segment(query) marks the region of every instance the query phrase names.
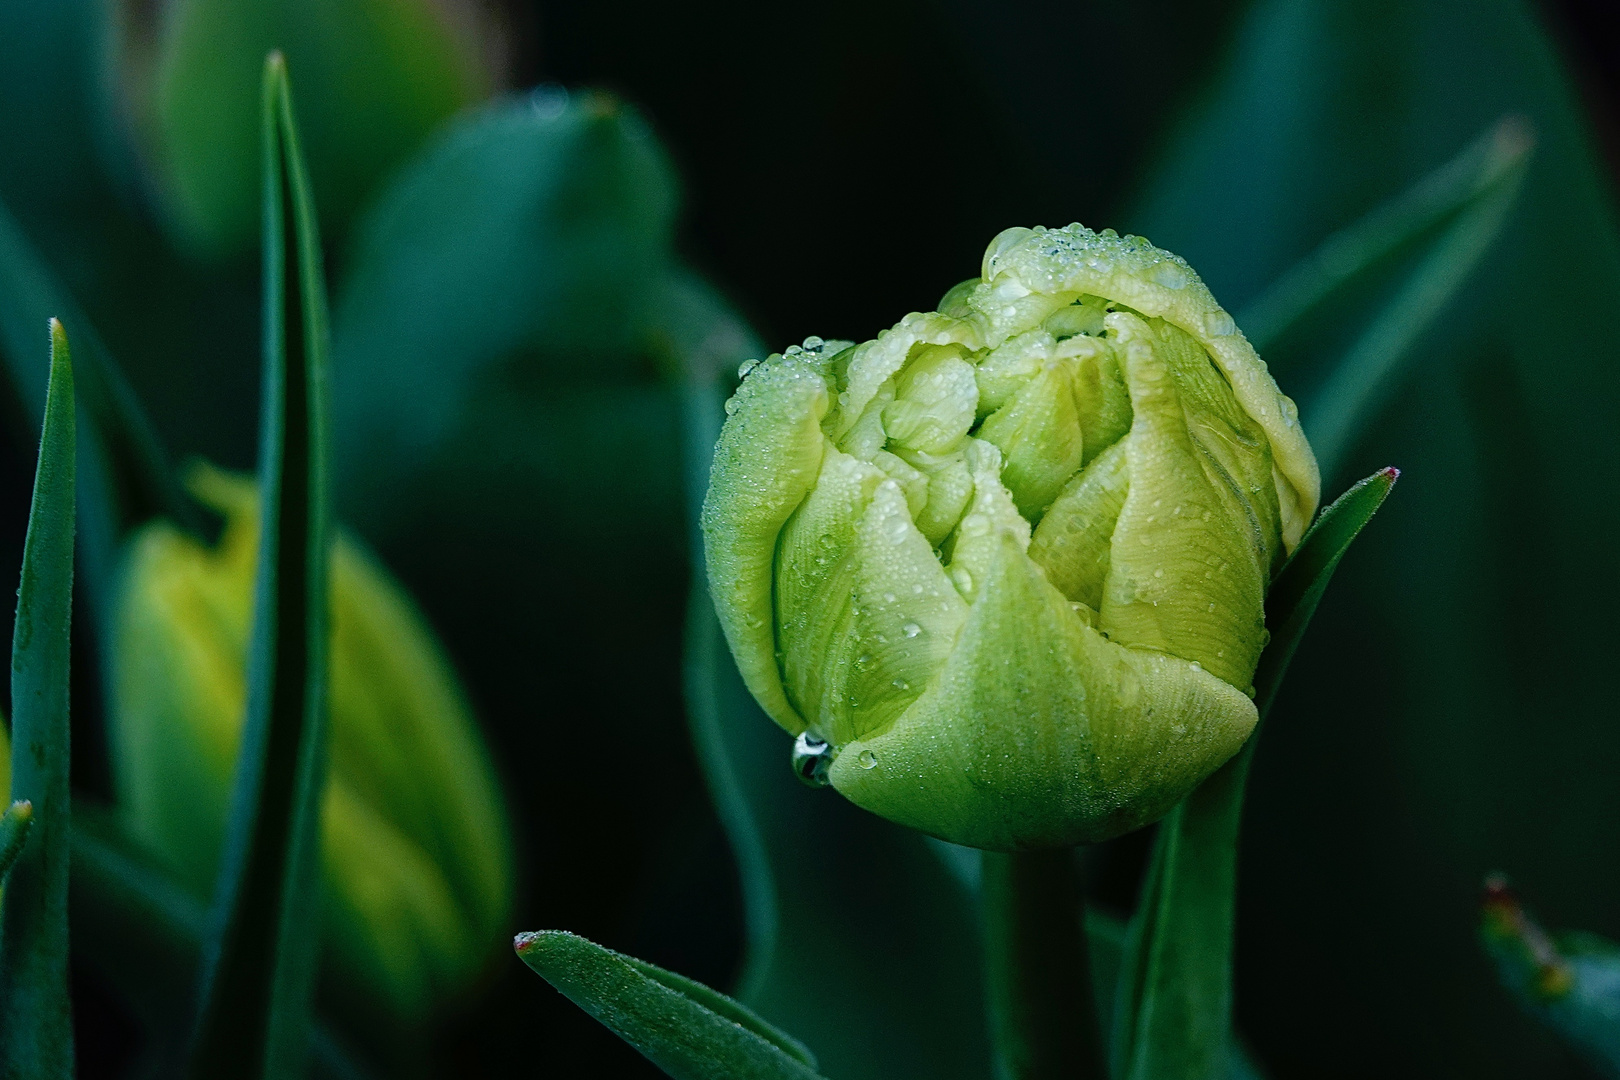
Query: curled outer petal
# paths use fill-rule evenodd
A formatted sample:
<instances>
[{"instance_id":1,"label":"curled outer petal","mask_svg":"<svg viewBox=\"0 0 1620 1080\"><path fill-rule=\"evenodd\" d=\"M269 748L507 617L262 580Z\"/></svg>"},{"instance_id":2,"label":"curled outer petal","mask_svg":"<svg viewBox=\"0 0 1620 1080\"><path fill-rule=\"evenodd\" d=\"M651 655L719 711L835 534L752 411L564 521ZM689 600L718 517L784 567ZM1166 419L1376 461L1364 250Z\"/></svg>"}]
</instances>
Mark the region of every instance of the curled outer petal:
<instances>
[{"instance_id":1,"label":"curled outer petal","mask_svg":"<svg viewBox=\"0 0 1620 1080\"><path fill-rule=\"evenodd\" d=\"M935 312L915 313L862 345L809 343L754 368L729 406L703 514L711 587L735 655L753 693L782 726L831 743L830 783L851 800L888 818L960 843L1005 851L1104 839L1157 819L1241 746L1257 720L1249 685L1267 636L1263 603L1270 574L1303 533L1318 499L1317 468L1289 401L1190 267L1144 240L1074 227L1006 230L989 245L980 278L952 288Z\"/></svg>"}]
</instances>

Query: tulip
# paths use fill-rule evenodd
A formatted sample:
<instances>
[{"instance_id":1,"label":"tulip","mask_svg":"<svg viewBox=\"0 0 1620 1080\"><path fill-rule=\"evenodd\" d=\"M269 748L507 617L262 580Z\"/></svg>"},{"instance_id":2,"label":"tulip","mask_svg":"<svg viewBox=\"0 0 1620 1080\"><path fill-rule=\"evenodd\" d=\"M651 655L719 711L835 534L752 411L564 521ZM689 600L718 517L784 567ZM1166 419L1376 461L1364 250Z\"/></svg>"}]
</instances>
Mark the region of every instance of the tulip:
<instances>
[{"instance_id":1,"label":"tulip","mask_svg":"<svg viewBox=\"0 0 1620 1080\"><path fill-rule=\"evenodd\" d=\"M396 1018L416 1017L475 976L504 931L513 889L509 832L496 778L461 689L432 634L404 591L358 543L340 531L332 547L328 767L321 822L326 949L337 976ZM246 702L246 674L259 520L258 491L250 480L200 466L190 478L194 495L225 517L218 546L210 547L162 520L145 525L132 540L121 573L116 611L111 738L119 810L125 830L197 895L210 897L219 862Z\"/></svg>"},{"instance_id":2,"label":"tulip","mask_svg":"<svg viewBox=\"0 0 1620 1080\"><path fill-rule=\"evenodd\" d=\"M1043 848L1107 839L1156 820L1240 748L1257 722L1251 679L1267 637L1263 602L1271 574L1302 536L1319 500L1319 472L1291 401L1280 393L1264 364L1187 263L1140 238L1071 227L1006 230L990 244L979 277L950 289L935 312L913 313L875 339L857 345L813 339L745 369L716 449L702 520L711 594L743 678L765 711L799 740L801 774L821 777L858 806L944 839L995 851Z\"/></svg>"}]
</instances>

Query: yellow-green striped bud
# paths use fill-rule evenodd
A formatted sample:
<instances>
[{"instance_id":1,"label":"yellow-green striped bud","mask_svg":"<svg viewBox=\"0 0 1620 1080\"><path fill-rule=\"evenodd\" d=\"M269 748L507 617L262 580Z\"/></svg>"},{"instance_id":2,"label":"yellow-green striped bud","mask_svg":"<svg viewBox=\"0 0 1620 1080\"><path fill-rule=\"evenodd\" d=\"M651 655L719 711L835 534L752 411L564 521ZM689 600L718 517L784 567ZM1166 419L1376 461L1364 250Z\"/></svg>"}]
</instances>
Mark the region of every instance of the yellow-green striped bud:
<instances>
[{"instance_id":1,"label":"yellow-green striped bud","mask_svg":"<svg viewBox=\"0 0 1620 1080\"><path fill-rule=\"evenodd\" d=\"M1071 227L1006 230L989 245L979 277L953 288L940 304L859 345L814 339L749 369L728 407L702 518L710 581L720 619L747 684L764 709L808 749L825 743L826 777L846 798L883 816L954 842L1003 851L1106 839L1158 818L1242 746L1257 720L1250 684L1266 635L1263 602L1271 571L1303 534L1320 495L1317 467L1290 400L1187 263L1141 239Z\"/></svg>"},{"instance_id":2,"label":"yellow-green striped bud","mask_svg":"<svg viewBox=\"0 0 1620 1080\"><path fill-rule=\"evenodd\" d=\"M509 831L495 774L459 685L432 634L402 589L363 548L340 531L332 548L329 759L321 822L326 952L339 976L395 1017L415 1017L474 976L505 931L513 887ZM219 544L210 548L165 522L149 523L133 538L123 567L117 601L111 742L121 816L128 832L200 896L210 897L221 849L246 700L246 669L260 509L252 481L202 467L190 477L193 493L226 518Z\"/></svg>"}]
</instances>

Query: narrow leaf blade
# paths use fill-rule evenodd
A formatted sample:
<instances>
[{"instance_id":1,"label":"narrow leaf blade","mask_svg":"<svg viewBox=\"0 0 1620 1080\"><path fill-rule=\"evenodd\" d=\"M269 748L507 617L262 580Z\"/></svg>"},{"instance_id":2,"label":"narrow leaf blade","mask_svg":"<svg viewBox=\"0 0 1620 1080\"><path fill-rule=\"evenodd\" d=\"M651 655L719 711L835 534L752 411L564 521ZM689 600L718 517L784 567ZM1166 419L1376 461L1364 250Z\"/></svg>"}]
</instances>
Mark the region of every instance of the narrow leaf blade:
<instances>
[{"instance_id":1,"label":"narrow leaf blade","mask_svg":"<svg viewBox=\"0 0 1620 1080\"><path fill-rule=\"evenodd\" d=\"M15 864L4 896L0 931L0 1075L52 1080L72 1077L74 1056L68 973L69 766L70 762L69 678L75 518L75 415L73 373L67 337L60 322L51 320L50 369L38 463L24 551L12 653L12 797L30 802L35 820L30 841Z\"/></svg>"},{"instance_id":2,"label":"narrow leaf blade","mask_svg":"<svg viewBox=\"0 0 1620 1080\"><path fill-rule=\"evenodd\" d=\"M710 989L560 930L519 935L514 944L520 958L552 985L677 1080L713 1080L731 1078L754 1080L810 1080L818 1075L804 1048L734 1001Z\"/></svg>"},{"instance_id":3,"label":"narrow leaf blade","mask_svg":"<svg viewBox=\"0 0 1620 1080\"><path fill-rule=\"evenodd\" d=\"M308 1012L316 959L318 814L324 777L327 622L327 493L326 379L328 328L320 245L308 175L300 153L285 63L273 53L265 70L264 311L265 374L259 479L263 505L245 722L210 937L205 949L203 995L190 1071L193 1076L280 1076L301 1072L308 1045Z\"/></svg>"},{"instance_id":4,"label":"narrow leaf blade","mask_svg":"<svg viewBox=\"0 0 1620 1080\"><path fill-rule=\"evenodd\" d=\"M1237 755L1200 786L1160 824L1143 898L1128 937L1117 1000L1114 1047L1116 1075L1132 1080L1205 1080L1232 1068L1231 999L1237 846L1247 772L1259 730ZM1268 591L1267 616L1272 637L1256 671L1256 701L1263 722L1269 712L1287 668L1340 560L1392 489L1399 471L1389 467L1355 484L1321 514Z\"/></svg>"}]
</instances>

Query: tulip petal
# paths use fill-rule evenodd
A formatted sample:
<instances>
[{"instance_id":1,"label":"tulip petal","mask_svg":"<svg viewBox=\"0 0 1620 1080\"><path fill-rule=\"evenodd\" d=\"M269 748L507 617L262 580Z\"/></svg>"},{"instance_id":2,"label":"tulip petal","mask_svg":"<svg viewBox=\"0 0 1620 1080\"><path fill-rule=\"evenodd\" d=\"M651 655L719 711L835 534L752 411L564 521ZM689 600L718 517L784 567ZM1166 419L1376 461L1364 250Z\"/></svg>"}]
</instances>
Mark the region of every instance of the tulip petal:
<instances>
[{"instance_id":1,"label":"tulip petal","mask_svg":"<svg viewBox=\"0 0 1620 1080\"><path fill-rule=\"evenodd\" d=\"M815 486L780 532L775 575L778 658L774 650L769 659L774 671L779 669L801 721L827 739L846 698L847 668L854 656L847 647L853 630L856 562L851 550L860 520L885 474L874 466L828 446Z\"/></svg>"},{"instance_id":2,"label":"tulip petal","mask_svg":"<svg viewBox=\"0 0 1620 1080\"><path fill-rule=\"evenodd\" d=\"M835 746L887 725L924 692L929 680L939 671L967 617L968 605L961 599L934 554L932 546L913 523L898 486L889 480L879 485L857 528L851 558L855 568L853 599L854 625L847 649L857 654L849 667L848 708L831 734Z\"/></svg>"},{"instance_id":3,"label":"tulip petal","mask_svg":"<svg viewBox=\"0 0 1620 1080\"><path fill-rule=\"evenodd\" d=\"M1120 311L1109 316L1110 328L1117 330L1134 412L1132 431L1125 441L1130 483L1114 532L1099 628L1125 645L1157 650L1198 662L1236 687L1247 688L1265 638L1263 602L1268 570L1264 550L1257 549L1250 511L1227 482L1213 482L1205 467L1211 463L1189 434L1183 399L1160 341L1146 322Z\"/></svg>"},{"instance_id":4,"label":"tulip petal","mask_svg":"<svg viewBox=\"0 0 1620 1080\"><path fill-rule=\"evenodd\" d=\"M1049 581L1073 602L1083 603L1097 613L1101 609L1114 530L1130 484L1124 440L1116 443L1074 477L1050 507L1035 530L1029 550L1030 557L1043 569Z\"/></svg>"},{"instance_id":5,"label":"tulip petal","mask_svg":"<svg viewBox=\"0 0 1620 1080\"><path fill-rule=\"evenodd\" d=\"M1048 583L1011 531L999 532L997 556L938 680L890 727L843 746L828 775L843 796L877 814L953 842L999 851L1058 846L1116 836L1158 817L1241 747L1257 720L1254 703L1230 685L1184 660L1131 649L1105 639L1073 614L1067 599Z\"/></svg>"},{"instance_id":6,"label":"tulip petal","mask_svg":"<svg viewBox=\"0 0 1620 1080\"><path fill-rule=\"evenodd\" d=\"M1186 331L1204 347L1229 382L1236 400L1264 429L1272 448L1285 546L1291 551L1312 519L1321 492L1317 463L1298 420L1293 402L1280 393L1265 364L1192 269L1179 257L1156 248L1140 237L1122 237L1073 225L1063 229L1032 230L986 255L983 283L967 304L984 315L982 333L989 344L1018 316L1003 316L995 294L1013 287L1044 293L1088 293L1123 304L1145 316L1160 317Z\"/></svg>"},{"instance_id":7,"label":"tulip petal","mask_svg":"<svg viewBox=\"0 0 1620 1080\"><path fill-rule=\"evenodd\" d=\"M1048 363L1017 393L1011 402L985 420L976 436L998 446L1006 456L1001 479L1011 491L1022 517L1035 522L1080 467L1085 456L1080 413L1075 391L1075 365L1067 360Z\"/></svg>"},{"instance_id":8,"label":"tulip petal","mask_svg":"<svg viewBox=\"0 0 1620 1080\"><path fill-rule=\"evenodd\" d=\"M812 363L800 357L775 356L753 369L739 388L716 449L709 490L701 515L710 586L720 620L746 685L770 716L793 733L806 726L787 700L776 663L772 616L772 564L779 532L815 482L825 442L819 425L830 404L826 381Z\"/></svg>"}]
</instances>

